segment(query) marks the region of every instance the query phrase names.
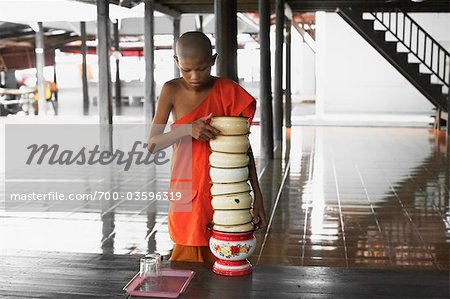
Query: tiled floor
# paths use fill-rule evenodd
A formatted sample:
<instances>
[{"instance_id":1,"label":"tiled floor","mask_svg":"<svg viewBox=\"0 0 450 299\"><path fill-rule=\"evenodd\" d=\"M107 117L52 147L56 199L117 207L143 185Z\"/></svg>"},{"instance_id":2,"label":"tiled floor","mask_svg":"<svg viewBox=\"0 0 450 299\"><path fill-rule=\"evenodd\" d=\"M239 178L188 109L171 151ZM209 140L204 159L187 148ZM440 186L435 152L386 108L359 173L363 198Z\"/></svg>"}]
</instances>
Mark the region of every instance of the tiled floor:
<instances>
[{"instance_id":1,"label":"tiled floor","mask_svg":"<svg viewBox=\"0 0 450 299\"><path fill-rule=\"evenodd\" d=\"M259 253L252 257L259 263L270 263L287 265L388 268L403 267L449 269L450 216L449 205L449 163L446 156L445 136L432 133L425 129L383 128L293 127L291 131L289 174L283 186L280 200L272 212L271 225L265 235L260 237Z\"/></svg>"},{"instance_id":2,"label":"tiled floor","mask_svg":"<svg viewBox=\"0 0 450 299\"><path fill-rule=\"evenodd\" d=\"M259 173L270 225L266 232L258 232L258 248L251 260L256 264L274 264L302 266L449 269L450 231L449 176L448 150L444 135L437 135L427 129L413 128L310 127L294 127L286 132L287 142L278 148L278 158L270 162L258 161ZM6 253L19 249L97 253L136 254L155 250L168 254L172 245L167 232L167 204L152 202L138 211L125 205L96 207L87 205L82 208L68 212L46 212L42 213L0 212L0 233L2 240L0 247ZM258 127L254 127L251 139L254 150L258 153ZM139 188L139 181L122 181L120 188Z\"/></svg>"}]
</instances>

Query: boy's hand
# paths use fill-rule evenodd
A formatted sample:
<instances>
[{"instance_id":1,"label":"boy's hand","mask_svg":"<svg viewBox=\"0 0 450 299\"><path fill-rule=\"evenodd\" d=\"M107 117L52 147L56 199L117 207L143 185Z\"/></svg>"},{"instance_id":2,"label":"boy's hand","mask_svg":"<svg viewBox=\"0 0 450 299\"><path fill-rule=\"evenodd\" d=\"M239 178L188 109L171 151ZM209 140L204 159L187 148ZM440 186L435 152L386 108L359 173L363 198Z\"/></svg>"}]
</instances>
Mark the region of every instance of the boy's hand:
<instances>
[{"instance_id":1,"label":"boy's hand","mask_svg":"<svg viewBox=\"0 0 450 299\"><path fill-rule=\"evenodd\" d=\"M252 212L254 225L255 224L257 227L257 229L265 229L267 224L266 219L266 217L263 204L263 199L261 194L255 194L255 195Z\"/></svg>"},{"instance_id":2,"label":"boy's hand","mask_svg":"<svg viewBox=\"0 0 450 299\"><path fill-rule=\"evenodd\" d=\"M212 113L210 113L210 114L204 117L202 117L192 123L192 137L198 140L209 142L210 139L214 139L216 135L220 133L220 131L207 123L207 121L211 119L212 115Z\"/></svg>"}]
</instances>

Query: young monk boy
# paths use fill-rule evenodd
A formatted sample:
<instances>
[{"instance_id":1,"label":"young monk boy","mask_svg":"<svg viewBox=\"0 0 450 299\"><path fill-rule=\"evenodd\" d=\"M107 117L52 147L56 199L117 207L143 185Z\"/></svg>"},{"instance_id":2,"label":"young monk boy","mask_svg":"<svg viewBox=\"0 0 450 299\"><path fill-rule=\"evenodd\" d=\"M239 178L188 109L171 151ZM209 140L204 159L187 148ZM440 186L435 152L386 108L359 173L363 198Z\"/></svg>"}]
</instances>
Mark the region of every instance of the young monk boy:
<instances>
[{"instance_id":1,"label":"young monk boy","mask_svg":"<svg viewBox=\"0 0 450 299\"><path fill-rule=\"evenodd\" d=\"M172 240L175 244L172 255L170 260L200 262L212 262L216 259L210 251L208 246L211 233L208 227L212 220L213 214L210 189L211 185L209 173L209 141L221 132L208 124L211 116L246 116L251 120L255 114L256 104L254 98L235 82L227 79L211 76L211 68L214 64L217 54L212 55L212 48L209 38L201 32L187 32L180 37L176 46L176 54L174 58L180 70L181 77L166 82L162 88L148 142L149 146L154 145L154 150L160 150L177 143L182 139L187 137L192 139L192 157L180 157L188 160L192 167L192 208L190 212L169 211L169 232ZM248 152L250 181L254 193L253 214L253 221L261 228L266 227L266 218L263 205L263 200L257 177L253 154L251 148ZM171 132L163 133L164 127L168 120L171 112L174 122ZM181 124L190 124L193 130L187 129ZM182 155L174 150L174 155ZM176 156L178 162L181 158Z\"/></svg>"}]
</instances>

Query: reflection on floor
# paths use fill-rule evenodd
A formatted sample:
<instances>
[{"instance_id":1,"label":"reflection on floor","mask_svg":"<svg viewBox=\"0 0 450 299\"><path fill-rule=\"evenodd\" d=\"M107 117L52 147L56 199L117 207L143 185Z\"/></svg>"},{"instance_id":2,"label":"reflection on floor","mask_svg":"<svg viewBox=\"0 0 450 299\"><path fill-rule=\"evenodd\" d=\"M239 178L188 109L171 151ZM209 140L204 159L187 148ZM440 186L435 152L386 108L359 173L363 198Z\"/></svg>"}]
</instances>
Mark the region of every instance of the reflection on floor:
<instances>
[{"instance_id":1,"label":"reflection on floor","mask_svg":"<svg viewBox=\"0 0 450 299\"><path fill-rule=\"evenodd\" d=\"M271 171L275 175L263 178L263 186L278 185L284 170L289 166L288 175L282 185L279 201L275 206L267 200L267 206L271 207L272 221L267 233L260 236L261 247L254 259L259 263L312 266L357 267L404 267L449 269L450 214L449 207L449 165L445 155L445 135L436 135L423 129L352 128L294 128L289 132L291 143L285 146L285 151L290 152L289 163L280 159L278 165L271 165Z\"/></svg>"},{"instance_id":2,"label":"reflection on floor","mask_svg":"<svg viewBox=\"0 0 450 299\"><path fill-rule=\"evenodd\" d=\"M256 264L274 264L303 266L449 269L450 231L449 179L448 150L442 136L425 129L392 128L320 127L294 127L286 132L287 142L277 149L278 158L270 162L258 161L258 168L270 225L266 231L257 233L258 247L251 261ZM88 205L66 213L42 213L0 212L2 242L0 246L5 254L18 249L115 254L139 254L156 251L169 255L172 245L167 230L167 204L153 201L139 211L129 210L126 205L101 206L101 211ZM113 186L117 190L140 189L147 183L136 178ZM254 150L258 153L259 128L255 126L251 139Z\"/></svg>"}]
</instances>

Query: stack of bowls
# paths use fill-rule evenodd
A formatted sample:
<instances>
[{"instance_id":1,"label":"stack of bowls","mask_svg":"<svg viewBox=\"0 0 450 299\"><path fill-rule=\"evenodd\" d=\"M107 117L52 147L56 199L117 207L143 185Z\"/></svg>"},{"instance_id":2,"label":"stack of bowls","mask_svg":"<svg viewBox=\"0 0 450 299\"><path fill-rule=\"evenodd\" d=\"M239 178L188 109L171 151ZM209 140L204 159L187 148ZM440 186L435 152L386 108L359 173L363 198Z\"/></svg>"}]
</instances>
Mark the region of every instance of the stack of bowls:
<instances>
[{"instance_id":1,"label":"stack of bowls","mask_svg":"<svg viewBox=\"0 0 450 299\"><path fill-rule=\"evenodd\" d=\"M234 276L247 274L251 272L251 265L246 259L254 252L256 240L253 234L254 229L251 212L252 198L250 194L251 190L248 181L249 175L248 168L249 158L247 152L250 146L249 137L249 123L247 117L213 117L210 124L222 132L209 142L212 153L209 158L210 164L210 174L213 185L211 189L212 199L212 206L214 210L213 221L213 234L210 240L210 249L218 259L213 267L213 271L218 274Z\"/></svg>"}]
</instances>

